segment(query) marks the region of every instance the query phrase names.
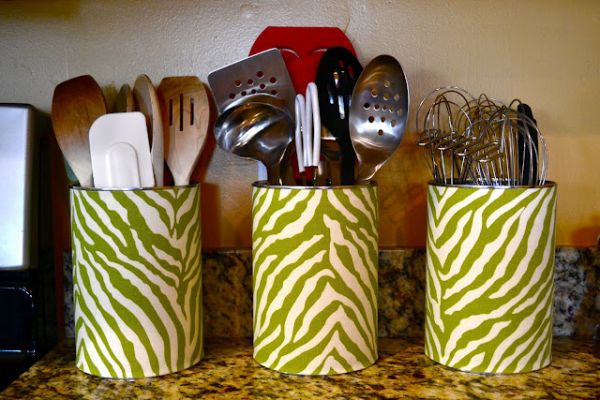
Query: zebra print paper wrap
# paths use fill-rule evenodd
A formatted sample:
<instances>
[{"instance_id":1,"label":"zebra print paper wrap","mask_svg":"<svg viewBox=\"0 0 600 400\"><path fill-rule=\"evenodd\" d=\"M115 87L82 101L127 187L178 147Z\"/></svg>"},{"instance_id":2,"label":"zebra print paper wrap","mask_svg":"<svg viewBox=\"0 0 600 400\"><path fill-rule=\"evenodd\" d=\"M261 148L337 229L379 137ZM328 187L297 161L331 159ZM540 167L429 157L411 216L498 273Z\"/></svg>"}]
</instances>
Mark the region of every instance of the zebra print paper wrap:
<instances>
[{"instance_id":1,"label":"zebra print paper wrap","mask_svg":"<svg viewBox=\"0 0 600 400\"><path fill-rule=\"evenodd\" d=\"M253 234L254 358L261 365L281 372L306 375L323 375L344 373L366 368L377 360L377 310L378 212L377 191L375 185L332 187L268 187L256 182L252 195Z\"/></svg>"},{"instance_id":2,"label":"zebra print paper wrap","mask_svg":"<svg viewBox=\"0 0 600 400\"><path fill-rule=\"evenodd\" d=\"M71 208L76 344L76 366L84 372L102 377L133 378L157 376L182 370L200 361L203 355L201 273L201 253L199 189L197 185L182 187L173 187L139 190L89 190L76 188L71 191Z\"/></svg>"},{"instance_id":3,"label":"zebra print paper wrap","mask_svg":"<svg viewBox=\"0 0 600 400\"><path fill-rule=\"evenodd\" d=\"M428 185L428 205L425 354L438 363L465 371L488 373L515 373L533 371L549 365L551 361L556 185L551 183L538 187L515 187L511 188L439 186L432 184Z\"/></svg>"}]
</instances>

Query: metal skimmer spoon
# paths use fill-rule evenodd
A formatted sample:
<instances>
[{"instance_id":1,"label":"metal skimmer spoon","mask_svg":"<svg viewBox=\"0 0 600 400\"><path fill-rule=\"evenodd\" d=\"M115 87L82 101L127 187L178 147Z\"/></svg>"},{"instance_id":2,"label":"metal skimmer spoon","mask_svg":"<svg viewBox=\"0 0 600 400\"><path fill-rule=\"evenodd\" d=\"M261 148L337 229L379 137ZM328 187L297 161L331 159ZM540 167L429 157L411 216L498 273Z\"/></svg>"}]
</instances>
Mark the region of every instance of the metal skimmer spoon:
<instances>
[{"instance_id":1,"label":"metal skimmer spoon","mask_svg":"<svg viewBox=\"0 0 600 400\"><path fill-rule=\"evenodd\" d=\"M401 66L394 57L387 55L380 55L372 60L364 69L359 77L353 92L350 113L350 135L359 163L358 181L368 181L393 154L400 144L404 135L407 121L409 105L409 95L407 81Z\"/></svg>"}]
</instances>

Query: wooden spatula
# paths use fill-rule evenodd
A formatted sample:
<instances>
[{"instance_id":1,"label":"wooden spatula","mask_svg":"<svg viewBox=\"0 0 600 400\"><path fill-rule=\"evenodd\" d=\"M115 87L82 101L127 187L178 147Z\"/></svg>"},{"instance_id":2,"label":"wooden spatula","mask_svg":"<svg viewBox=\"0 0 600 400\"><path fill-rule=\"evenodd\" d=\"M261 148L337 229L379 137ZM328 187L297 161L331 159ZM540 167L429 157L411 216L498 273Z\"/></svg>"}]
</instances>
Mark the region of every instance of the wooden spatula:
<instances>
[{"instance_id":1,"label":"wooden spatula","mask_svg":"<svg viewBox=\"0 0 600 400\"><path fill-rule=\"evenodd\" d=\"M150 136L152 165L155 179L156 186L162 186L164 183L164 138L161 111L155 87L148 76L144 75L139 75L135 82L133 91L135 100L135 109L143 113L146 118L146 123Z\"/></svg>"},{"instance_id":2,"label":"wooden spatula","mask_svg":"<svg viewBox=\"0 0 600 400\"><path fill-rule=\"evenodd\" d=\"M203 83L195 76L183 76L181 77L169 77L163 78L157 89L165 135L166 161L176 185L187 185L196 164L205 142L210 118L210 109L208 97Z\"/></svg>"},{"instance_id":3,"label":"wooden spatula","mask_svg":"<svg viewBox=\"0 0 600 400\"><path fill-rule=\"evenodd\" d=\"M97 82L89 75L84 75L63 82L55 87L52 101L51 118L52 124L57 141L65 158L78 180L80 185L84 187L89 187L93 186L92 170L89 146L89 128L96 119L107 112L104 96Z\"/></svg>"}]
</instances>

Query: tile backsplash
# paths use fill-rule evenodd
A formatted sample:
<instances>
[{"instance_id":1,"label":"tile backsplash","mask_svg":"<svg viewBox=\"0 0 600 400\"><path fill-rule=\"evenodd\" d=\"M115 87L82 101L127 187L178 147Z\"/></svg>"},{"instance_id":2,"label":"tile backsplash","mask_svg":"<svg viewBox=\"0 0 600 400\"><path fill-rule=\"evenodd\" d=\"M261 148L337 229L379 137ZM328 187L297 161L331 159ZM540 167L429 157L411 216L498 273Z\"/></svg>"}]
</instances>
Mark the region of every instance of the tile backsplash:
<instances>
[{"instance_id":1,"label":"tile backsplash","mask_svg":"<svg viewBox=\"0 0 600 400\"><path fill-rule=\"evenodd\" d=\"M203 278L204 332L206 337L252 337L252 252L248 250L225 250L203 252ZM425 249L398 249L394 250L379 250L379 306L378 333L380 337L423 336L425 294ZM553 332L557 336L580 336L591 337L600 324L600 249L557 248L555 256L554 322ZM74 337L71 254L67 252L64 256L65 317L65 336Z\"/></svg>"}]
</instances>

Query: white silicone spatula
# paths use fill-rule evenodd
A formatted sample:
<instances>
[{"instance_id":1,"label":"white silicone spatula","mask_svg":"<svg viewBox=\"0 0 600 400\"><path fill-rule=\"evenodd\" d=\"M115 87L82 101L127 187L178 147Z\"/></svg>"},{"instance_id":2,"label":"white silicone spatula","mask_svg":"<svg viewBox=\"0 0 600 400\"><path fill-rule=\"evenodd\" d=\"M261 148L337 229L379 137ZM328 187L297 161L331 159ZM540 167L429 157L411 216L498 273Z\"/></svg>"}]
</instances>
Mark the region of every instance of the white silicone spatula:
<instances>
[{"instance_id":1,"label":"white silicone spatula","mask_svg":"<svg viewBox=\"0 0 600 400\"><path fill-rule=\"evenodd\" d=\"M90 128L89 135L92 166L95 187L112 188L129 188L150 187L154 186L154 179L145 116L139 112L128 112L107 114L97 119Z\"/></svg>"}]
</instances>

